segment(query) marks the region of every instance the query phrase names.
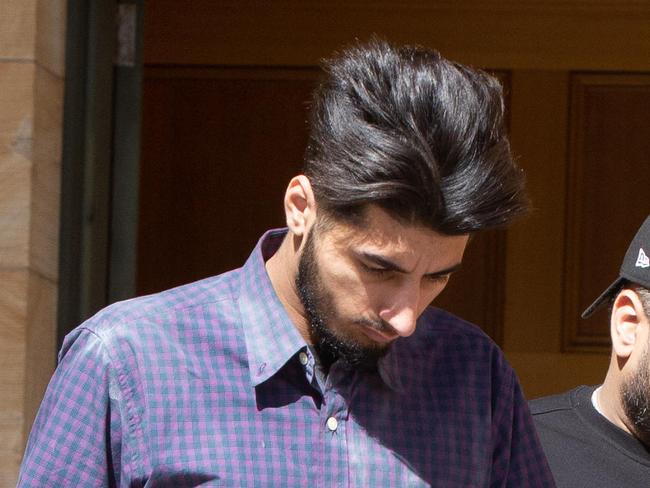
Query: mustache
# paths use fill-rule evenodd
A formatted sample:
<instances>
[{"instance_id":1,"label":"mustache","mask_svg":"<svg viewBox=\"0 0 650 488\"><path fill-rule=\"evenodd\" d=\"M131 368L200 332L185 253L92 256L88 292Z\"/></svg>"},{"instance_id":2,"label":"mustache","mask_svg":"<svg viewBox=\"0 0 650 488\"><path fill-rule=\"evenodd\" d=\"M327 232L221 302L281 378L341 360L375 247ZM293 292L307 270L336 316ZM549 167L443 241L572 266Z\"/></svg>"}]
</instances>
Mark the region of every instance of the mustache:
<instances>
[{"instance_id":1,"label":"mustache","mask_svg":"<svg viewBox=\"0 0 650 488\"><path fill-rule=\"evenodd\" d=\"M397 333L392 326L382 319L378 318L374 319L364 318L358 318L352 322L357 325L371 328L383 333L392 335Z\"/></svg>"}]
</instances>

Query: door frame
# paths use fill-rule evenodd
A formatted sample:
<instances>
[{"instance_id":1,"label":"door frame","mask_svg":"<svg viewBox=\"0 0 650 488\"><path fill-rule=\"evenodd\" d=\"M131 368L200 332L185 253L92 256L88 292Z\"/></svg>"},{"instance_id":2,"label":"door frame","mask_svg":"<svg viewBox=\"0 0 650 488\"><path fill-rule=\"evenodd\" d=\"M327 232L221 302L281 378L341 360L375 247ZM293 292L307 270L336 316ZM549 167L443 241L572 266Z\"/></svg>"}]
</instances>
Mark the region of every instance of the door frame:
<instances>
[{"instance_id":1,"label":"door frame","mask_svg":"<svg viewBox=\"0 0 650 488\"><path fill-rule=\"evenodd\" d=\"M137 246L138 180L140 144L142 65L143 0L101 0L80 3L69 0L67 9L66 54L66 79L64 104L59 253L59 287L57 317L57 351L68 332L107 304L133 296L135 289L135 259Z\"/></svg>"}]
</instances>

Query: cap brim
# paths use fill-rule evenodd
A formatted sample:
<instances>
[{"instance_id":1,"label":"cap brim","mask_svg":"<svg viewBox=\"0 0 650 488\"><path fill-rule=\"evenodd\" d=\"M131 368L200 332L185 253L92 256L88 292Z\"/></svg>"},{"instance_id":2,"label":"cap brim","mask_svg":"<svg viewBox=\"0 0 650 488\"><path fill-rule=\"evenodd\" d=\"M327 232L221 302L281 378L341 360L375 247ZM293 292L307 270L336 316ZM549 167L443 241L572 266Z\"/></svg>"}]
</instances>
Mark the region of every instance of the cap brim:
<instances>
[{"instance_id":1,"label":"cap brim","mask_svg":"<svg viewBox=\"0 0 650 488\"><path fill-rule=\"evenodd\" d=\"M585 319L589 317L606 302L610 299L613 294L615 294L622 285L626 280L625 278L619 277L586 309L584 311L581 315L582 318Z\"/></svg>"}]
</instances>

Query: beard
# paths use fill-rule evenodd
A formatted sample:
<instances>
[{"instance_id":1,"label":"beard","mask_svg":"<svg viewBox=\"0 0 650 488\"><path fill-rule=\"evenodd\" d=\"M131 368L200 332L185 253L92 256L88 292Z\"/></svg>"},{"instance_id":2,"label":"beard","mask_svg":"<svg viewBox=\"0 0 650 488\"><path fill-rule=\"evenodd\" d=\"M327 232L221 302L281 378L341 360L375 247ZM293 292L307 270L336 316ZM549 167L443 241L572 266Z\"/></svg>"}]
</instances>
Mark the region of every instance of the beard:
<instances>
[{"instance_id":1,"label":"beard","mask_svg":"<svg viewBox=\"0 0 650 488\"><path fill-rule=\"evenodd\" d=\"M634 435L650 450L650 356L648 344L640 358L637 370L621 384L621 393L623 409L627 417L632 424L632 430Z\"/></svg>"},{"instance_id":2,"label":"beard","mask_svg":"<svg viewBox=\"0 0 650 488\"><path fill-rule=\"evenodd\" d=\"M307 318L312 342L326 371L337 360L341 360L348 365L360 370L373 371L377 369L377 361L388 352L388 346L365 346L350 338L341 336L333 331L330 325L332 321L341 319L334 306L331 294L323 285L315 255L315 236L317 225L307 236L304 249L299 261L298 270L295 281L296 288ZM382 323L363 318L350 321L352 325L369 326L381 330L388 327Z\"/></svg>"}]
</instances>

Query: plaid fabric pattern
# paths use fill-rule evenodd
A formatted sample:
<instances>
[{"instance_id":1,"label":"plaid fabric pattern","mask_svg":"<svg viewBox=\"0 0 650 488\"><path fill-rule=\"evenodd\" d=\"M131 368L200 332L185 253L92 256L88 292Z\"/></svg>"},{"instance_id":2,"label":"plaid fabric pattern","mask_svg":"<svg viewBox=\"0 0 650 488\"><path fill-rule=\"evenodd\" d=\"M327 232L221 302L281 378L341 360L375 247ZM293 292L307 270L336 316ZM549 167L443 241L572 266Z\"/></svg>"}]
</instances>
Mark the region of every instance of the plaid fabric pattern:
<instances>
[{"instance_id":1,"label":"plaid fabric pattern","mask_svg":"<svg viewBox=\"0 0 650 488\"><path fill-rule=\"evenodd\" d=\"M295 486L318 487L430 486L449 487L549 487L554 485L516 377L497 347L477 328L433 307L424 313L413 337L398 340L380 364L379 374L353 371L336 362L322 385L316 379L314 357L283 309L266 274L264 262L276 249L285 231L270 231L262 239L243 268L165 292L112 305L70 333L60 353L60 360L33 426L20 473L19 487L190 487L199 486L266 487Z\"/></svg>"}]
</instances>

